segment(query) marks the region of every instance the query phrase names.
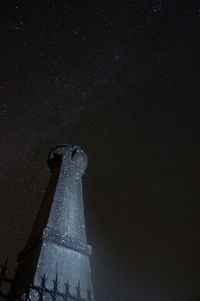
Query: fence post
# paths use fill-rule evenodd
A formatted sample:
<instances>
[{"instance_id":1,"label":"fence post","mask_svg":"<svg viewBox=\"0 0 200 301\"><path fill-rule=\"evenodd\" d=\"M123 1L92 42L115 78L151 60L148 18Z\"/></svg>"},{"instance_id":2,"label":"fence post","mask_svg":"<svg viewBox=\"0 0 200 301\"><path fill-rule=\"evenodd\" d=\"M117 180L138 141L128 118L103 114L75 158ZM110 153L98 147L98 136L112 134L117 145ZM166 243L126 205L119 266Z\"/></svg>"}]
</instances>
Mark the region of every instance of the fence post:
<instances>
[{"instance_id":1,"label":"fence post","mask_svg":"<svg viewBox=\"0 0 200 301\"><path fill-rule=\"evenodd\" d=\"M87 298L87 301L92 301L91 293L90 289L87 290L87 296L88 294Z\"/></svg>"},{"instance_id":2,"label":"fence post","mask_svg":"<svg viewBox=\"0 0 200 301\"><path fill-rule=\"evenodd\" d=\"M6 273L7 267L8 259L7 257L3 265L2 263L1 265L0 280L0 287L2 282L6 277Z\"/></svg>"},{"instance_id":3,"label":"fence post","mask_svg":"<svg viewBox=\"0 0 200 301\"><path fill-rule=\"evenodd\" d=\"M67 283L64 283L65 287L65 291L64 298L65 301L69 301L70 293L69 295L69 290L70 286L68 280Z\"/></svg>"},{"instance_id":4,"label":"fence post","mask_svg":"<svg viewBox=\"0 0 200 301\"><path fill-rule=\"evenodd\" d=\"M57 286L58 288L58 276L56 272L56 276L54 281L53 279L53 282L54 286L53 287L51 297L52 295L52 301L56 301L56 297L58 293Z\"/></svg>"},{"instance_id":5,"label":"fence post","mask_svg":"<svg viewBox=\"0 0 200 301\"><path fill-rule=\"evenodd\" d=\"M39 292L39 297L38 301L43 301L44 293L46 287L45 286L46 281L47 279L45 273L43 277L41 275L41 284Z\"/></svg>"},{"instance_id":6,"label":"fence post","mask_svg":"<svg viewBox=\"0 0 200 301\"><path fill-rule=\"evenodd\" d=\"M76 300L79 301L81 300L80 289L81 291L80 286L80 279L78 282L78 286L76 287L77 293Z\"/></svg>"}]
</instances>

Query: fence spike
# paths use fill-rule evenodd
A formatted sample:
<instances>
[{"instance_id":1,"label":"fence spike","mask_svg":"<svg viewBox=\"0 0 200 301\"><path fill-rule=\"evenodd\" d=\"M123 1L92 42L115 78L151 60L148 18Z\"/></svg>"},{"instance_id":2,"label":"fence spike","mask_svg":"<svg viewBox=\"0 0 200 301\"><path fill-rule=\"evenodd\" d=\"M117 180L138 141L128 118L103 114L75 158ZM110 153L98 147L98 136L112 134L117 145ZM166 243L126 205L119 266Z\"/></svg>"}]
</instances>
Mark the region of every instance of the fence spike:
<instances>
[{"instance_id":1,"label":"fence spike","mask_svg":"<svg viewBox=\"0 0 200 301\"><path fill-rule=\"evenodd\" d=\"M86 301L92 301L91 290L89 288L87 291L87 296L88 300Z\"/></svg>"},{"instance_id":2,"label":"fence spike","mask_svg":"<svg viewBox=\"0 0 200 301\"><path fill-rule=\"evenodd\" d=\"M2 281L3 280L6 278L7 265L8 263L8 258L6 258L4 264L1 264L0 279L0 286Z\"/></svg>"},{"instance_id":3,"label":"fence spike","mask_svg":"<svg viewBox=\"0 0 200 301\"><path fill-rule=\"evenodd\" d=\"M2 264L1 265L1 271L3 271L3 272L7 270L8 258L6 258L4 263Z\"/></svg>"},{"instance_id":4,"label":"fence spike","mask_svg":"<svg viewBox=\"0 0 200 301\"><path fill-rule=\"evenodd\" d=\"M68 297L69 293L69 287L70 289L69 281L66 282L68 283L64 283L65 287L65 293Z\"/></svg>"},{"instance_id":5,"label":"fence spike","mask_svg":"<svg viewBox=\"0 0 200 301\"><path fill-rule=\"evenodd\" d=\"M30 300L30 297L29 299L30 295L30 285L28 284L25 289L25 300Z\"/></svg>"},{"instance_id":6,"label":"fence spike","mask_svg":"<svg viewBox=\"0 0 200 301\"><path fill-rule=\"evenodd\" d=\"M81 292L80 285L80 279L78 282L78 286L76 287L77 293L77 300L79 300L81 296L80 295L80 290Z\"/></svg>"},{"instance_id":7,"label":"fence spike","mask_svg":"<svg viewBox=\"0 0 200 301\"><path fill-rule=\"evenodd\" d=\"M58 275L56 272L56 276L54 281L53 279L53 288L51 292L52 301L55 301L56 300L56 296L60 295L59 294L57 287L58 289Z\"/></svg>"},{"instance_id":8,"label":"fence spike","mask_svg":"<svg viewBox=\"0 0 200 301\"><path fill-rule=\"evenodd\" d=\"M54 287L53 288L57 293L58 283L58 274L56 273L55 281L54 279L53 281Z\"/></svg>"},{"instance_id":9,"label":"fence spike","mask_svg":"<svg viewBox=\"0 0 200 301\"><path fill-rule=\"evenodd\" d=\"M41 276L41 285L45 287L46 282L47 278L45 272L43 276Z\"/></svg>"}]
</instances>

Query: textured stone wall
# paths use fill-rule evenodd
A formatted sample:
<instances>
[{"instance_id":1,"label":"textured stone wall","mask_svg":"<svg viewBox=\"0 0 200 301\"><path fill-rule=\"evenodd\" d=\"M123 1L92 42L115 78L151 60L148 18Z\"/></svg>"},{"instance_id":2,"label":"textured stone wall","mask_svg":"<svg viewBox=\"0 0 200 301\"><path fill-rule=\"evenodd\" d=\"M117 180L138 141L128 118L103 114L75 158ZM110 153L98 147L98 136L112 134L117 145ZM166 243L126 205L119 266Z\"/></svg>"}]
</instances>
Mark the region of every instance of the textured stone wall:
<instances>
[{"instance_id":1,"label":"textured stone wall","mask_svg":"<svg viewBox=\"0 0 200 301\"><path fill-rule=\"evenodd\" d=\"M71 294L75 294L78 283L80 280L81 292L82 297L86 298L88 288L93 295L89 257L92 252L91 246L87 246L82 192L82 176L87 165L87 155L80 147L67 145L57 147L50 152L48 159L48 164L52 172L52 176L42 203L25 249L19 255L20 262L17 274L19 278L24 279L31 276L36 285L41 282L41 277L45 273L48 278L47 285L50 289L54 283L52 281L58 273L59 289L64 291L64 284L69 280Z\"/></svg>"}]
</instances>

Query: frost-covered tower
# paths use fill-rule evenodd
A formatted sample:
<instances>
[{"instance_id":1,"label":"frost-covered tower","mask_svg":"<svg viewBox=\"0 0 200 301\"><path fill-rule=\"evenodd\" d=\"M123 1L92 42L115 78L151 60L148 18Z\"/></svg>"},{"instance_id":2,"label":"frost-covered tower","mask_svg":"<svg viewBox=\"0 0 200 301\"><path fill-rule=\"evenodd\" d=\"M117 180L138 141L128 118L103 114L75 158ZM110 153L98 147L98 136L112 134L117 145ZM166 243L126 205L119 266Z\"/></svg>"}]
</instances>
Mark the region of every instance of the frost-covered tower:
<instances>
[{"instance_id":1,"label":"frost-covered tower","mask_svg":"<svg viewBox=\"0 0 200 301\"><path fill-rule=\"evenodd\" d=\"M86 235L82 191L82 176L87 166L87 155L80 147L68 145L55 147L50 153L48 159L48 164L52 172L51 178L27 243L25 247L19 255L18 259L20 263L18 268L16 277L24 282L32 280L35 285L41 284L41 277L45 274L48 279L47 286L51 287L54 279L58 274L59 288L62 292L64 288L64 284L68 279L70 286L70 293L75 295L78 282L80 282L81 294L83 298L87 298L87 291L90 290L92 296L92 300L94 300L92 288L91 275L89 259L92 250L86 241Z\"/></svg>"}]
</instances>

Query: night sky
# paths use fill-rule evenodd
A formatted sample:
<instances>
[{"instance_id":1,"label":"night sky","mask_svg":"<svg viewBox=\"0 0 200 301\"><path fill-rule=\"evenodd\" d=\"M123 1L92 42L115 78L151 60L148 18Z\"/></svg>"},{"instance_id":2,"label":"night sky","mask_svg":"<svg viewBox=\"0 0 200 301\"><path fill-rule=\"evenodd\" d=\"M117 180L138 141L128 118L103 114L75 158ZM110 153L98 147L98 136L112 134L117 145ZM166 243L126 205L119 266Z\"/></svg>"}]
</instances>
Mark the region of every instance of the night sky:
<instances>
[{"instance_id":1,"label":"night sky","mask_svg":"<svg viewBox=\"0 0 200 301\"><path fill-rule=\"evenodd\" d=\"M200 89L200 4L194 1L166 0L116 0L102 1L88 0L42 1L8 0L0 3L0 62L1 67L0 78L0 127L1 131L0 150L0 262L8 255L10 263L10 273L14 269L17 254L24 247L51 174L46 163L49 151L58 144L79 144L88 154L89 164L83 180L85 210L88 241L93 247L93 255L91 261L94 287L97 301L200 301L200 192L199 187L200 155L200 103L199 99Z\"/></svg>"}]
</instances>

